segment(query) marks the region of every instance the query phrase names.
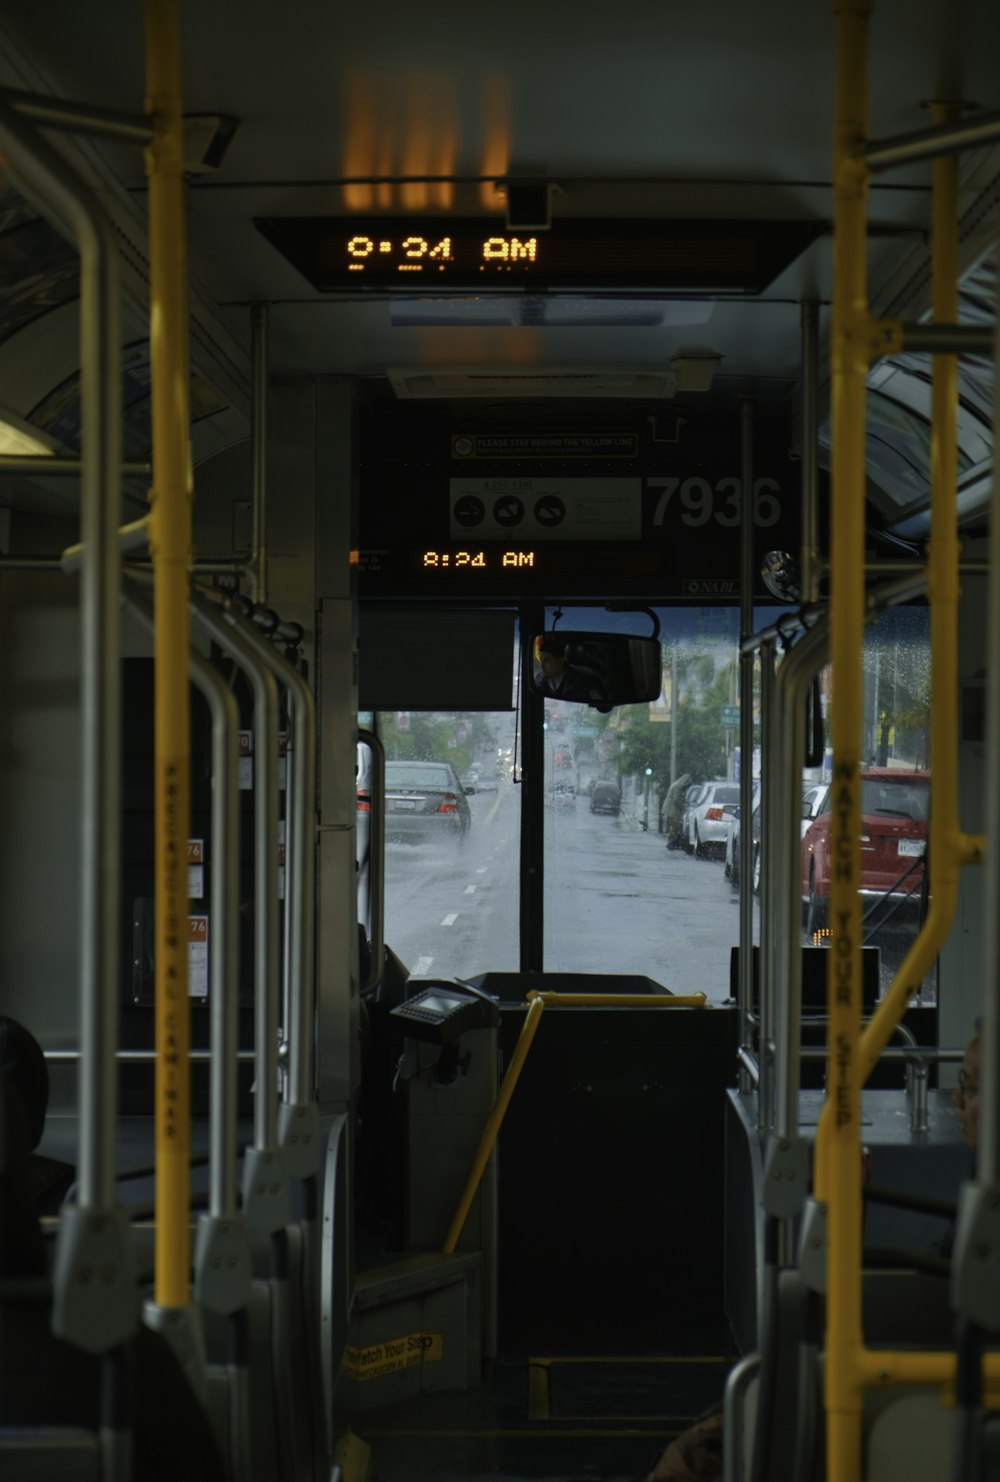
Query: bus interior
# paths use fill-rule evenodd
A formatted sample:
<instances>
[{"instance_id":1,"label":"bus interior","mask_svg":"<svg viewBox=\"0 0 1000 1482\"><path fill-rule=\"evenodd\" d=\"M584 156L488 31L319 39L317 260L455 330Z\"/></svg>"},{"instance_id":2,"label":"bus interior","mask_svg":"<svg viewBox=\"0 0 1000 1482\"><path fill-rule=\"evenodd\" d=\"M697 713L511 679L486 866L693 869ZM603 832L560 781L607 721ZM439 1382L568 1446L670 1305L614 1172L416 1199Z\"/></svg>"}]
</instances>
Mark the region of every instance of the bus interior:
<instances>
[{"instance_id":1,"label":"bus interior","mask_svg":"<svg viewBox=\"0 0 1000 1482\"><path fill-rule=\"evenodd\" d=\"M344 4L0 3L0 798L6 842L0 893L0 1475L9 1482L404 1482L625 1482L695 1476L735 1482L980 1482L1000 1476L999 874L987 843L1000 825L1000 523L992 518L997 235L1000 230L1000 8L987 0L607 6Z\"/></svg>"}]
</instances>

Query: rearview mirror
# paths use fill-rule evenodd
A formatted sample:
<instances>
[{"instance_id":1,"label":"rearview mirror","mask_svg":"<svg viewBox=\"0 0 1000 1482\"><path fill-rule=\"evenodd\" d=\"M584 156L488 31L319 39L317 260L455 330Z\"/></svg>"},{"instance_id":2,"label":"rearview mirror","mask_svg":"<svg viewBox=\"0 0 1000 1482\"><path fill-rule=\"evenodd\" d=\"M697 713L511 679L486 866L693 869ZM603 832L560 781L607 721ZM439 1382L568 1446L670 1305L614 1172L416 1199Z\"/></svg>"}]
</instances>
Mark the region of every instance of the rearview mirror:
<instances>
[{"instance_id":1,"label":"rearview mirror","mask_svg":"<svg viewBox=\"0 0 1000 1482\"><path fill-rule=\"evenodd\" d=\"M662 686L662 659L659 639L600 633L568 632L538 634L533 641L533 678L535 686L543 695L575 703L585 704L606 713L617 705L658 699Z\"/></svg>"}]
</instances>

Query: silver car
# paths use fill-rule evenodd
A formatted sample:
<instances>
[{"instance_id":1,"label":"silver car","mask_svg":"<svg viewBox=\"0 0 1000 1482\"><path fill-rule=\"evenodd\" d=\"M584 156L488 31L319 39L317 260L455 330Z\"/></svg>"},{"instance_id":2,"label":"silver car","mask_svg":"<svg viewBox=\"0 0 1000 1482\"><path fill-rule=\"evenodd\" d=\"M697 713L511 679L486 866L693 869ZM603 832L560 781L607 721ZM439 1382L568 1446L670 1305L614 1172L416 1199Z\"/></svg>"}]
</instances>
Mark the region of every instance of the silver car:
<instances>
[{"instance_id":1,"label":"silver car","mask_svg":"<svg viewBox=\"0 0 1000 1482\"><path fill-rule=\"evenodd\" d=\"M439 839L464 838L471 824L471 810L463 787L453 767L447 763L430 761L400 760L386 762L385 791L385 831L387 839L415 843Z\"/></svg>"}]
</instances>

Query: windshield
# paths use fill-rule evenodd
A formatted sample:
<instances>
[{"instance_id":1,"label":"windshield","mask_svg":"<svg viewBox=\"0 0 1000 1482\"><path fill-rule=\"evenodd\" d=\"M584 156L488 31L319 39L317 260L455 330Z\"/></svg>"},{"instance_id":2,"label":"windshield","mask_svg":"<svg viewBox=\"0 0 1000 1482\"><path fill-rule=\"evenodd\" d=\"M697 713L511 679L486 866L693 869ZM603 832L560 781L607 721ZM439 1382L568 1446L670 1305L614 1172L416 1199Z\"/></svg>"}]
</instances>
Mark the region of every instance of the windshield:
<instances>
[{"instance_id":1,"label":"windshield","mask_svg":"<svg viewBox=\"0 0 1000 1482\"><path fill-rule=\"evenodd\" d=\"M516 712L495 713L443 712L380 712L376 718L378 734L386 750L386 794L387 810L385 858L385 940L414 976L467 977L486 970L513 971L519 967L519 790L515 785ZM446 811L424 812L425 805L401 796L408 789L456 790L456 776L462 780L462 793Z\"/></svg>"},{"instance_id":2,"label":"windshield","mask_svg":"<svg viewBox=\"0 0 1000 1482\"><path fill-rule=\"evenodd\" d=\"M704 991L718 1002L729 995L731 950L738 944L741 894L737 807L740 771L739 613L737 608L659 608L663 684L658 699L604 712L546 695L542 705L541 849L541 961L544 972L646 977L677 993ZM510 711L380 712L376 724L387 754L385 939L412 974L463 977L521 968L522 800L526 795L517 696L518 652L513 652ZM929 792L926 774L927 651L925 618L908 614L865 630L864 770L891 774L863 779L862 812L904 837L912 819L923 838ZM751 911L755 941L759 941L759 901L768 848L759 783L760 667L755 665L751 702L754 720ZM880 946L883 986L890 982L917 928L898 911L885 925L866 915L866 944ZM636 632L636 615L572 608L563 627ZM832 760L829 749L802 781L810 793L827 794ZM827 940L806 932L808 870L803 878L803 944ZM756 612L756 627L773 620L775 608ZM555 612L548 610L544 626L558 630ZM903 861L922 857L902 848ZM830 684L823 678L824 710Z\"/></svg>"},{"instance_id":3,"label":"windshield","mask_svg":"<svg viewBox=\"0 0 1000 1482\"><path fill-rule=\"evenodd\" d=\"M731 951L739 939L738 899L725 871L726 837L732 818L712 822L695 859L681 826L687 809L738 803L740 767L738 681L739 611L734 608L659 608L663 690L655 701L617 707L608 714L545 700L544 964L547 971L645 976L677 993L702 991L719 1000L728 995ZM566 628L647 632L635 615L572 608L562 621ZM551 788L563 777L575 783L575 804L558 806ZM553 610L545 626L557 621Z\"/></svg>"}]
</instances>

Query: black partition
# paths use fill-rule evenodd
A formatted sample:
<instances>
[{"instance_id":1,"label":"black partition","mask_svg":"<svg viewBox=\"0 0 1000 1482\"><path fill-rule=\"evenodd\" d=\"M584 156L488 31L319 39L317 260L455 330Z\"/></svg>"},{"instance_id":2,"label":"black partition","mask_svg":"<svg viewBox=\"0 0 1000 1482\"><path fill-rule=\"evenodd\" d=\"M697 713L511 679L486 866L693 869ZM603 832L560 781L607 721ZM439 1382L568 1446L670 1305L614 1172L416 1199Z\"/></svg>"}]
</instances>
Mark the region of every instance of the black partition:
<instances>
[{"instance_id":1,"label":"black partition","mask_svg":"<svg viewBox=\"0 0 1000 1482\"><path fill-rule=\"evenodd\" d=\"M723 1308L723 1161L726 1088L734 1084L737 1019L735 1009L584 1008L546 1008L506 1117L499 1139L499 1338L501 1351L545 1354L720 1353L726 1350L728 1329ZM522 1004L502 1005L501 1050L508 1065L527 1012ZM597 979L561 975L560 991L599 991Z\"/></svg>"}]
</instances>

